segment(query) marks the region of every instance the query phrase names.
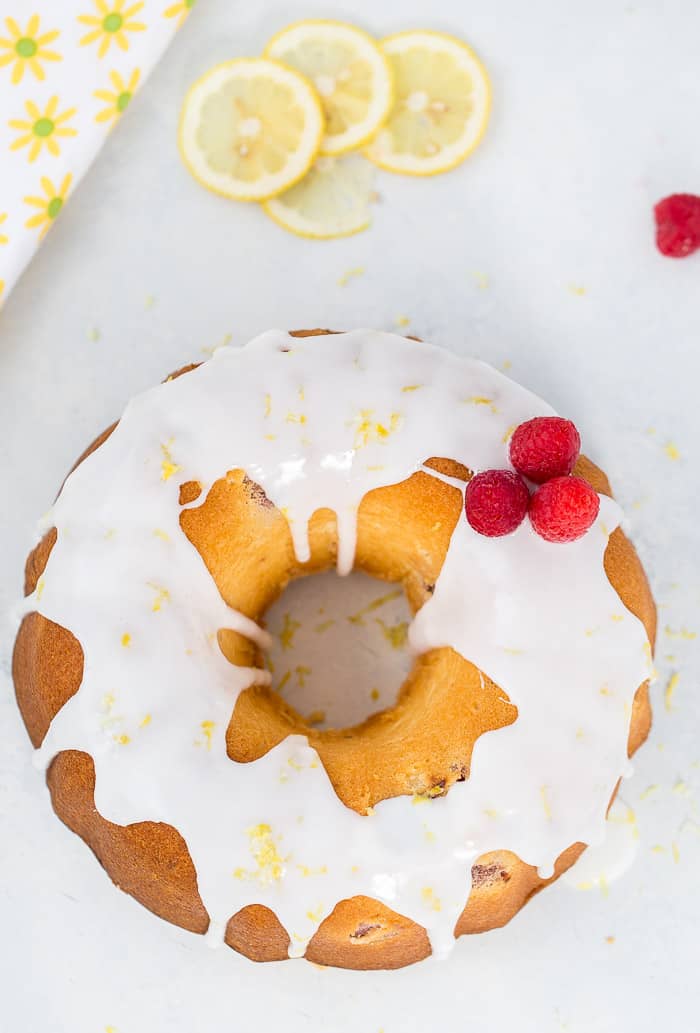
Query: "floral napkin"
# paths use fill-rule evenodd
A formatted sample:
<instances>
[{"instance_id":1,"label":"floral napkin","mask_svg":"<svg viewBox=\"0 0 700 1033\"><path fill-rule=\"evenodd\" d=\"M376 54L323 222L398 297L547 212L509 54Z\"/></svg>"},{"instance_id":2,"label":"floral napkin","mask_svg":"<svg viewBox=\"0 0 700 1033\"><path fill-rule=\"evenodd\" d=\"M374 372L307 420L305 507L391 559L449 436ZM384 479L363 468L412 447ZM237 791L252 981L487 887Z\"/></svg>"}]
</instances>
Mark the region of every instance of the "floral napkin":
<instances>
[{"instance_id":1,"label":"floral napkin","mask_svg":"<svg viewBox=\"0 0 700 1033\"><path fill-rule=\"evenodd\" d=\"M194 5L195 0L4 0L0 17L0 305L52 225L106 138Z\"/></svg>"}]
</instances>

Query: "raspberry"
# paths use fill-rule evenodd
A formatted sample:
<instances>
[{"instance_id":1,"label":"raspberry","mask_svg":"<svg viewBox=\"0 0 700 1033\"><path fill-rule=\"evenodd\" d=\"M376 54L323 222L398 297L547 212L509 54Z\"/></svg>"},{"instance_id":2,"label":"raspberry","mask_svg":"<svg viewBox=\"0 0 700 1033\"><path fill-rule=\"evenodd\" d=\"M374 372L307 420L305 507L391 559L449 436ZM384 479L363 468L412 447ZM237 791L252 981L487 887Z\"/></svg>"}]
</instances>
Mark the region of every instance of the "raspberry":
<instances>
[{"instance_id":1,"label":"raspberry","mask_svg":"<svg viewBox=\"0 0 700 1033\"><path fill-rule=\"evenodd\" d=\"M513 465L520 474L534 482L540 484L554 477L565 476L571 473L580 450L580 435L572 422L559 417L539 417L522 424L515 430L510 443L510 458Z\"/></svg>"},{"instance_id":2,"label":"raspberry","mask_svg":"<svg viewBox=\"0 0 700 1033\"><path fill-rule=\"evenodd\" d=\"M700 248L700 197L692 194L673 194L656 204L654 211L656 223L656 241L659 251L666 256L677 258L686 257Z\"/></svg>"},{"instance_id":3,"label":"raspberry","mask_svg":"<svg viewBox=\"0 0 700 1033\"><path fill-rule=\"evenodd\" d=\"M521 524L527 512L529 501L529 493L526 485L518 474L508 470L488 470L475 475L468 484L465 495L465 509L467 520L474 530L483 535L490 537L497 537L509 534Z\"/></svg>"},{"instance_id":4,"label":"raspberry","mask_svg":"<svg viewBox=\"0 0 700 1033\"><path fill-rule=\"evenodd\" d=\"M529 514L532 525L537 534L549 542L562 543L572 542L583 536L590 528L598 515L600 504L599 496L589 484L578 477L571 476L554 478L539 487L530 500Z\"/></svg>"}]
</instances>

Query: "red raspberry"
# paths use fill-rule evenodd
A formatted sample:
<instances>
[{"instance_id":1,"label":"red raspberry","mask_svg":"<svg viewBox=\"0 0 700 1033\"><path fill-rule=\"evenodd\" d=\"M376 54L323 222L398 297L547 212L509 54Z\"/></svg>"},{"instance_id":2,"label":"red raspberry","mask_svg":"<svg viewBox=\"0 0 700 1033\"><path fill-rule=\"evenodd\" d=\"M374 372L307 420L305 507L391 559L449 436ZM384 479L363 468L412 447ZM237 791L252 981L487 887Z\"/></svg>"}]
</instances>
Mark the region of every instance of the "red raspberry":
<instances>
[{"instance_id":1,"label":"red raspberry","mask_svg":"<svg viewBox=\"0 0 700 1033\"><path fill-rule=\"evenodd\" d=\"M659 251L666 256L677 258L688 256L700 247L700 197L692 194L674 194L661 200L654 208L656 224L656 241Z\"/></svg>"},{"instance_id":2,"label":"red raspberry","mask_svg":"<svg viewBox=\"0 0 700 1033\"><path fill-rule=\"evenodd\" d=\"M474 530L483 535L490 537L497 537L509 534L521 524L527 512L529 501L529 493L526 485L518 474L508 470L489 470L476 474L467 485L465 496L465 509L467 520Z\"/></svg>"},{"instance_id":3,"label":"red raspberry","mask_svg":"<svg viewBox=\"0 0 700 1033\"><path fill-rule=\"evenodd\" d=\"M581 537L590 529L598 514L600 506L599 496L589 484L577 476L555 478L538 487L530 501L529 514L532 525L537 534L549 542L566 543L574 541Z\"/></svg>"},{"instance_id":4,"label":"red raspberry","mask_svg":"<svg viewBox=\"0 0 700 1033\"><path fill-rule=\"evenodd\" d=\"M540 484L554 477L565 476L571 473L580 450L580 435L572 422L559 417L539 417L523 423L515 431L510 442L510 459L514 467L520 474L534 482Z\"/></svg>"}]
</instances>

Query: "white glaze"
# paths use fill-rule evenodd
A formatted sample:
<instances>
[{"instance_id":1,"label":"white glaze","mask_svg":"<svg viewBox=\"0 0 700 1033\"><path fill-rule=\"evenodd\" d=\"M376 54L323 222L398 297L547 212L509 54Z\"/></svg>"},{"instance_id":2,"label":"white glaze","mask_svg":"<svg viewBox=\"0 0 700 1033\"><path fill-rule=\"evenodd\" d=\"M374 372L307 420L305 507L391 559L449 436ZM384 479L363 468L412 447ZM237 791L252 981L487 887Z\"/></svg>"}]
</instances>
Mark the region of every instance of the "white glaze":
<instances>
[{"instance_id":1,"label":"white glaze","mask_svg":"<svg viewBox=\"0 0 700 1033\"><path fill-rule=\"evenodd\" d=\"M508 538L486 539L459 520L435 592L411 625L410 640L417 652L449 644L503 687L520 712L516 723L477 740L468 781L419 806L405 796L380 803L370 816L360 816L339 803L315 751L301 737L290 737L255 763L239 766L226 756L225 731L238 693L268 673L230 666L217 648L216 629L233 627L264 643L266 634L223 602L202 561L179 527L178 486L197 479L205 492L227 470L242 468L288 516L299 560L308 558L307 521L316 509L328 506L338 514L340 571L353 567L356 509L368 490L404 480L431 455L454 457L476 470L508 466L507 432L524 420L553 412L545 403L486 365L390 334L360 330L333 337L297 339L273 330L240 349L225 347L199 369L133 399L112 436L69 477L50 515L59 537L27 610L36 610L76 634L86 656L82 687L55 718L37 757L44 767L61 748L90 752L96 765L96 806L105 817L120 824L143 820L170 822L184 836L196 868L200 893L212 921L209 938L221 940L227 919L247 903L263 903L273 908L292 937L291 953L298 955L337 901L363 892L427 927L435 954L445 954L453 942L453 926L469 894L471 863L490 849L510 849L548 875L558 854L574 841L597 842L604 836L606 806L618 778L629 771L626 745L633 692L650 673L649 646L642 624L624 608L603 572L603 551L622 514L614 502L602 496L599 520L583 539L567 546L547 544L525 523Z\"/></svg>"}]
</instances>

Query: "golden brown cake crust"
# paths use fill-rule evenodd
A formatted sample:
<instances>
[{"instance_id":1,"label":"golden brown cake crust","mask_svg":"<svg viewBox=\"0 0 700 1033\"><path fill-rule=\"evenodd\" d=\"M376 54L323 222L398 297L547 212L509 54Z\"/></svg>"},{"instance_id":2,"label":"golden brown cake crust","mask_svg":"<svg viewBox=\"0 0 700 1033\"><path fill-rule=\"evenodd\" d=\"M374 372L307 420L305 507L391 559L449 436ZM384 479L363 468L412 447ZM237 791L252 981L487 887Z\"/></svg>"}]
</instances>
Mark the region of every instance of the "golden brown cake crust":
<instances>
[{"instance_id":1,"label":"golden brown cake crust","mask_svg":"<svg viewBox=\"0 0 700 1033\"><path fill-rule=\"evenodd\" d=\"M402 794L440 795L468 776L472 748L480 733L511 723L518 715L505 693L453 650L445 648L420 656L393 708L372 716L351 730L314 730L271 689L255 687L240 694L227 733L227 750L233 762L253 761L293 732L304 734L319 754L341 801L361 813L381 799ZM228 604L257 620L291 579L333 567L337 544L334 514L319 509L310 522L311 559L303 565L296 560L286 520L242 471L230 471L215 484L200 505L181 512L181 527L200 553ZM118 826L101 817L94 804L95 772L90 755L66 750L54 757L46 776L56 815L86 842L116 884L162 918L198 934L207 931L209 919L198 892L196 874L184 840L172 826L150 821ZM462 492L419 471L402 483L370 492L360 505L356 566L374 576L402 584L413 612L429 597L442 565L453 529L462 512ZM425 958L431 951L425 929L375 900L361 896L338 902L309 943L305 956L314 963L356 969L397 968ZM34 612L24 618L14 647L13 672L18 703L32 744L39 747L55 714L81 685L83 661L81 645L70 632ZM472 870L473 890L455 928L455 936L504 926L532 896L572 865L585 846L575 843L558 858L553 879L544 880L512 853L500 850L480 857ZM642 621L653 644L657 617L648 582L633 546L619 528L611 536L605 556L606 574L625 605ZM260 904L247 906L228 920L226 943L255 962L286 959L290 938L272 911ZM647 683L636 692L627 749L631 756L647 736L651 720ZM24 593L33 592L57 538L52 529L27 558ZM220 631L220 646L231 662L249 664L256 659L255 648L238 634ZM611 494L604 473L581 456L575 471L602 493ZM437 456L428 464L463 481L471 476L466 466ZM196 502L202 489L193 481L181 486L180 505ZM79 463L108 438L113 424L80 456ZM177 377L197 367L192 364L171 375ZM299 337L331 331L297 331ZM255 561L255 577L245 566Z\"/></svg>"}]
</instances>

